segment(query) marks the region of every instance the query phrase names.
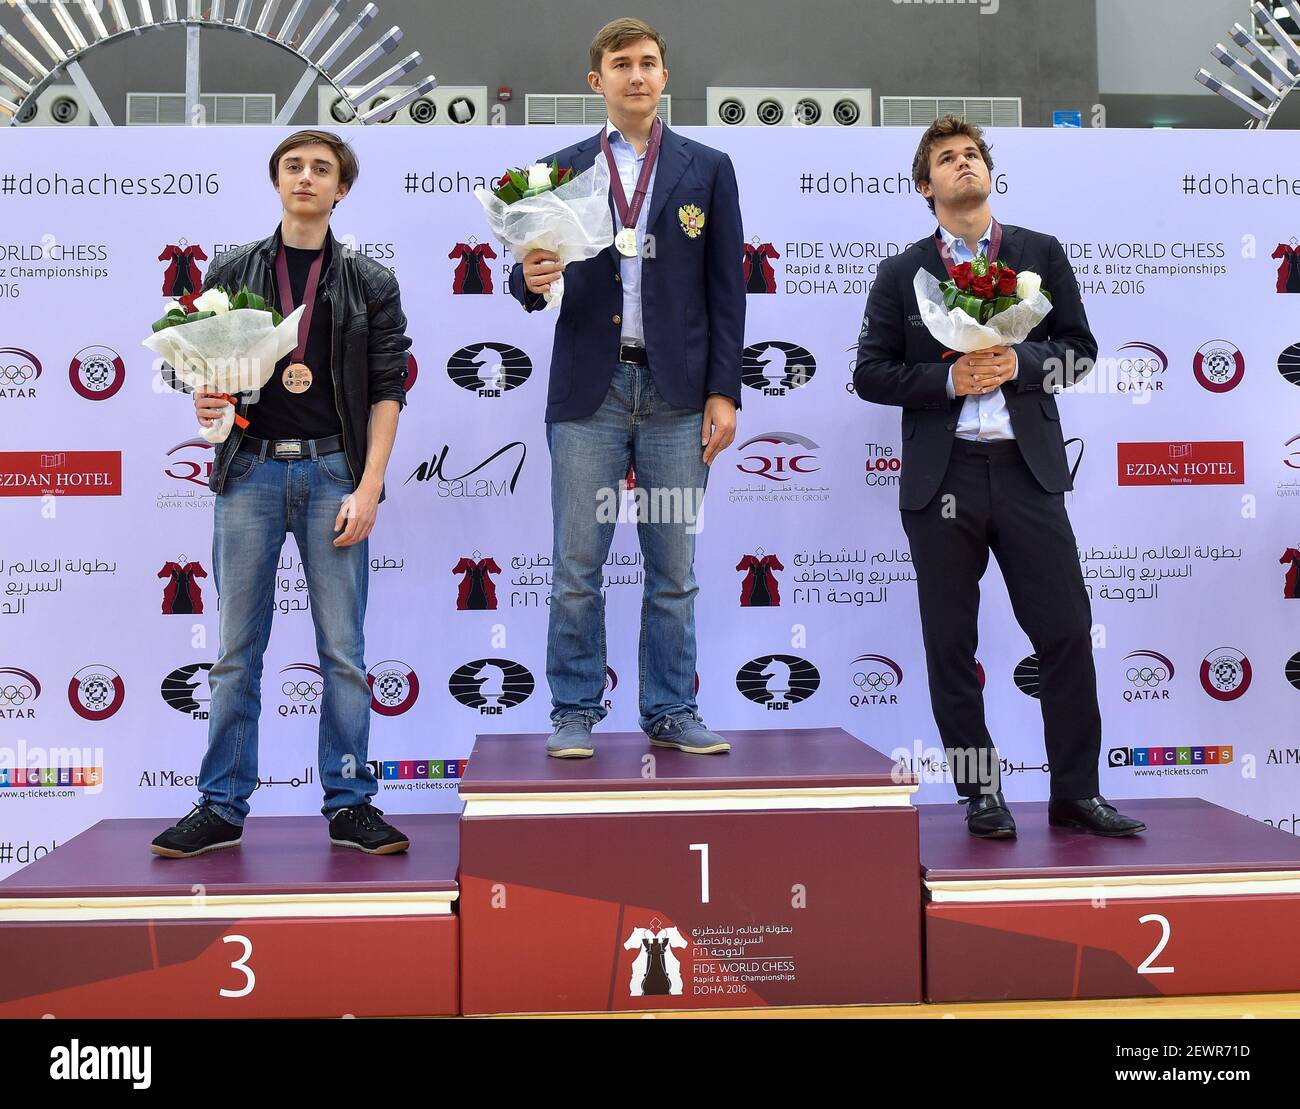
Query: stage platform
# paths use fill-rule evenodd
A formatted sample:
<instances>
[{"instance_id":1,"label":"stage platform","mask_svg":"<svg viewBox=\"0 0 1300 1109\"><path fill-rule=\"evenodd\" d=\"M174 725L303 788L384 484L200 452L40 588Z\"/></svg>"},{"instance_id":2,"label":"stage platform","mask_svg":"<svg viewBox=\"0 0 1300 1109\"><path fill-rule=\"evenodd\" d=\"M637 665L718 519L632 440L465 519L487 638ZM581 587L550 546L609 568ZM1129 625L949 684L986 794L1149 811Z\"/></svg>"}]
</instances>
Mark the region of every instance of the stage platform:
<instances>
[{"instance_id":1,"label":"stage platform","mask_svg":"<svg viewBox=\"0 0 1300 1109\"><path fill-rule=\"evenodd\" d=\"M1200 799L1116 800L1119 810L1144 821L1149 829L1137 837L1109 839L1047 826L1046 803L1011 804L1019 832L1016 840L976 840L967 834L961 808L955 804L919 806L921 867L925 891L926 999L935 1002L1166 996L1300 990L1300 838Z\"/></svg>"},{"instance_id":2,"label":"stage platform","mask_svg":"<svg viewBox=\"0 0 1300 1109\"><path fill-rule=\"evenodd\" d=\"M395 816L394 820L412 841L408 853L377 857L330 844L323 817L257 817L247 820L241 846L185 859L164 859L151 854L149 844L171 819L104 820L0 884L0 951L6 952L0 980L0 1017L247 1017L317 1017L455 1014L458 1010L458 920L455 914L458 822L455 814Z\"/></svg>"},{"instance_id":3,"label":"stage platform","mask_svg":"<svg viewBox=\"0 0 1300 1109\"><path fill-rule=\"evenodd\" d=\"M642 733L596 733L594 759L558 760L545 757L545 734L479 735L459 790L465 805L461 826L462 1007L465 1014L919 1002L921 994L917 821L910 775L897 780L891 760L839 729L725 731L733 750L720 756L699 756L651 746Z\"/></svg>"}]
</instances>

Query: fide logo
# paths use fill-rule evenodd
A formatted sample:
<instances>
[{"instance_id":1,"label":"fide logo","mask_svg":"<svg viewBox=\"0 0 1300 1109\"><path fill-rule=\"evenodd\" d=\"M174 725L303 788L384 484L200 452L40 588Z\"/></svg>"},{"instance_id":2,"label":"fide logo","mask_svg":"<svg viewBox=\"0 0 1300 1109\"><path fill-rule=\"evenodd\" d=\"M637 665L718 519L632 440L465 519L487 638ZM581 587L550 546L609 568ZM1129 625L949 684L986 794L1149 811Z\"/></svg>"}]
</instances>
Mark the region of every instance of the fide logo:
<instances>
[{"instance_id":1,"label":"fide logo","mask_svg":"<svg viewBox=\"0 0 1300 1109\"><path fill-rule=\"evenodd\" d=\"M1213 339L1199 347L1193 359L1193 372L1198 383L1207 390L1216 393L1225 393L1237 387L1243 378L1245 369L1244 357L1235 345L1223 339Z\"/></svg>"},{"instance_id":2,"label":"fide logo","mask_svg":"<svg viewBox=\"0 0 1300 1109\"><path fill-rule=\"evenodd\" d=\"M479 709L481 715L501 715L506 709L515 707L527 699L534 691L535 681L530 671L520 663L500 658L485 658L463 664L452 673L448 683L449 693L463 706Z\"/></svg>"},{"instance_id":3,"label":"fide logo","mask_svg":"<svg viewBox=\"0 0 1300 1109\"><path fill-rule=\"evenodd\" d=\"M1249 688L1252 678L1251 664L1245 655L1233 648L1223 647L1216 649L1206 656L1201 665L1200 672L1201 683L1206 693L1218 701L1232 701L1241 697Z\"/></svg>"},{"instance_id":4,"label":"fide logo","mask_svg":"<svg viewBox=\"0 0 1300 1109\"><path fill-rule=\"evenodd\" d=\"M1014 683L1021 692L1030 697L1038 699L1040 695L1039 676L1039 661L1036 654L1029 654L1015 668L1013 675Z\"/></svg>"},{"instance_id":5,"label":"fide logo","mask_svg":"<svg viewBox=\"0 0 1300 1109\"><path fill-rule=\"evenodd\" d=\"M1300 342L1289 346L1282 351L1278 358L1277 367L1280 374L1290 384L1300 386Z\"/></svg>"},{"instance_id":6,"label":"fide logo","mask_svg":"<svg viewBox=\"0 0 1300 1109\"><path fill-rule=\"evenodd\" d=\"M862 654L852 661L852 681L856 691L849 696L850 703L854 708L879 705L897 705L898 697L893 691L902 686L903 672L899 664L886 656L875 654Z\"/></svg>"},{"instance_id":7,"label":"fide logo","mask_svg":"<svg viewBox=\"0 0 1300 1109\"><path fill-rule=\"evenodd\" d=\"M96 401L108 400L121 389L125 375L124 362L115 350L106 346L91 345L78 352L73 358L69 367L70 382L74 390L85 399Z\"/></svg>"},{"instance_id":8,"label":"fide logo","mask_svg":"<svg viewBox=\"0 0 1300 1109\"><path fill-rule=\"evenodd\" d=\"M748 661L737 671L736 682L738 691L748 699L773 711L783 711L810 698L819 688L821 678L817 668L810 662L797 656L785 654L770 654Z\"/></svg>"},{"instance_id":9,"label":"fide logo","mask_svg":"<svg viewBox=\"0 0 1300 1109\"><path fill-rule=\"evenodd\" d=\"M784 397L789 392L808 384L816 373L816 363L812 354L803 346L790 342L773 340L749 345L743 351L741 375L742 384L754 389L765 396Z\"/></svg>"},{"instance_id":10,"label":"fide logo","mask_svg":"<svg viewBox=\"0 0 1300 1109\"><path fill-rule=\"evenodd\" d=\"M500 398L503 394L524 384L532 374L532 363L524 351L513 345L495 342L480 342L459 349L450 357L447 367L448 375L456 385L483 398Z\"/></svg>"},{"instance_id":11,"label":"fide logo","mask_svg":"<svg viewBox=\"0 0 1300 1109\"><path fill-rule=\"evenodd\" d=\"M386 660L370 667L366 676L372 694L371 709L380 715L390 717L403 714L413 706L418 698L420 688L417 676L413 670L402 661Z\"/></svg>"},{"instance_id":12,"label":"fide logo","mask_svg":"<svg viewBox=\"0 0 1300 1109\"><path fill-rule=\"evenodd\" d=\"M207 662L190 664L171 671L163 680L160 690L162 698L170 707L198 721L207 720L209 716L208 705L211 699L208 676L213 664Z\"/></svg>"},{"instance_id":13,"label":"fide logo","mask_svg":"<svg viewBox=\"0 0 1300 1109\"><path fill-rule=\"evenodd\" d=\"M1300 690L1300 652L1298 652L1290 657L1285 665L1284 673L1287 680L1295 689Z\"/></svg>"},{"instance_id":14,"label":"fide logo","mask_svg":"<svg viewBox=\"0 0 1300 1109\"><path fill-rule=\"evenodd\" d=\"M93 664L77 671L70 680L68 691L71 707L82 718L93 721L102 721L114 715L120 708L124 699L125 691L123 679L112 668L99 664Z\"/></svg>"}]
</instances>

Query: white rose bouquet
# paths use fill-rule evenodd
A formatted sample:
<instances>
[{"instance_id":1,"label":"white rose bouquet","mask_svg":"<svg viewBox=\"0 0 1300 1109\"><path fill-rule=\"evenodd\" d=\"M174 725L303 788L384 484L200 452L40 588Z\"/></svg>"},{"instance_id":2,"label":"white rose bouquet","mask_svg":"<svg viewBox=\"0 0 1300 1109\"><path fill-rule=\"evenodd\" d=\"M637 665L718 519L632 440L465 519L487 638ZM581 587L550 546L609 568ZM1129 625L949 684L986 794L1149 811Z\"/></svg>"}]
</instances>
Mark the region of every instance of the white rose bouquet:
<instances>
[{"instance_id":1,"label":"white rose bouquet","mask_svg":"<svg viewBox=\"0 0 1300 1109\"><path fill-rule=\"evenodd\" d=\"M160 356L175 369L177 378L194 391L205 386L214 389L229 403L220 421L199 432L208 443L216 444L225 441L235 423L247 428L248 420L237 414L237 394L259 391L270 378L278 361L297 347L299 323L304 307L300 306L286 318L246 287L233 297L226 290L215 287L199 294L190 294L170 304L165 315L152 325L152 334L143 340L143 345Z\"/></svg>"}]
</instances>

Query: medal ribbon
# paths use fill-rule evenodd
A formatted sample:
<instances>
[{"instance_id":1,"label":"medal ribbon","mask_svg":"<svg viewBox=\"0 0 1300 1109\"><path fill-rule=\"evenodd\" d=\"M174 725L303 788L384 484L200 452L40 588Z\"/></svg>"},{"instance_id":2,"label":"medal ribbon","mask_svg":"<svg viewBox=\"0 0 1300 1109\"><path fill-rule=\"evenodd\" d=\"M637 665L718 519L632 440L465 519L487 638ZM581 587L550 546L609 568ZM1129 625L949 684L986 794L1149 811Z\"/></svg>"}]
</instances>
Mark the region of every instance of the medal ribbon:
<instances>
[{"instance_id":1,"label":"medal ribbon","mask_svg":"<svg viewBox=\"0 0 1300 1109\"><path fill-rule=\"evenodd\" d=\"M325 253L323 246L310 266L303 297L304 311L298 327L299 344L291 356L291 362L304 362L313 313L316 303L316 295ZM287 260L287 253L282 243L276 258L276 275L282 316L287 317L295 310Z\"/></svg>"},{"instance_id":2,"label":"medal ribbon","mask_svg":"<svg viewBox=\"0 0 1300 1109\"><path fill-rule=\"evenodd\" d=\"M608 129L602 130L600 136L601 146L609 166L611 177L611 191L617 212L624 228L635 229L645 200L659 151L663 129L662 120L656 117L648 142L643 164L636 183L632 201L628 202L623 184L608 137Z\"/></svg>"},{"instance_id":3,"label":"medal ribbon","mask_svg":"<svg viewBox=\"0 0 1300 1109\"><path fill-rule=\"evenodd\" d=\"M1002 229L996 219L992 219L989 240L989 247L986 257L990 264L997 260L1002 240ZM935 235L938 251L950 275L958 264L941 232L936 231Z\"/></svg>"}]
</instances>

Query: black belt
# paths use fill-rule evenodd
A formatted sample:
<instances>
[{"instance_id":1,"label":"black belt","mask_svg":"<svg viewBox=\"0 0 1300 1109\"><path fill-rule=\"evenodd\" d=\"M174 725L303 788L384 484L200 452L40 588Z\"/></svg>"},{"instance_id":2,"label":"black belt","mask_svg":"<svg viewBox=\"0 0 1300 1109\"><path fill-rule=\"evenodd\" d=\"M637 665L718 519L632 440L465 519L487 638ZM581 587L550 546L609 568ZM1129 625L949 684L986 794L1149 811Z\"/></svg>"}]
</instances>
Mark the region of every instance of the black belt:
<instances>
[{"instance_id":1,"label":"black belt","mask_svg":"<svg viewBox=\"0 0 1300 1109\"><path fill-rule=\"evenodd\" d=\"M245 434L240 443L238 451L258 454L261 459L298 460L334 453L344 449L343 436L337 435L313 440L309 439L288 439L264 440Z\"/></svg>"},{"instance_id":2,"label":"black belt","mask_svg":"<svg viewBox=\"0 0 1300 1109\"><path fill-rule=\"evenodd\" d=\"M1020 454L1020 449L1016 439L987 441L969 440L953 436L953 453L973 456L996 457Z\"/></svg>"},{"instance_id":3,"label":"black belt","mask_svg":"<svg viewBox=\"0 0 1300 1109\"><path fill-rule=\"evenodd\" d=\"M645 366L649 364L645 347L641 346L620 344L619 362Z\"/></svg>"}]
</instances>

